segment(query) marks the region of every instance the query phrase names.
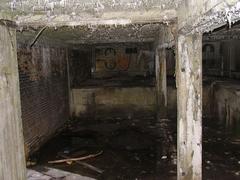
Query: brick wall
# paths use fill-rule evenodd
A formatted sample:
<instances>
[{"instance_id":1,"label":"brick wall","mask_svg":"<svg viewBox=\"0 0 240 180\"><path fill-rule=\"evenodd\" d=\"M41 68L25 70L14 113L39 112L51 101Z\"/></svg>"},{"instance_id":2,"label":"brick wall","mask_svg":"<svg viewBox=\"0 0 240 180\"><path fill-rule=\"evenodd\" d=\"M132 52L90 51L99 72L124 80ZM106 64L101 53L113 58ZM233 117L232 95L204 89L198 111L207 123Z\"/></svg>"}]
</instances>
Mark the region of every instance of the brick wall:
<instances>
[{"instance_id":1,"label":"brick wall","mask_svg":"<svg viewBox=\"0 0 240 180\"><path fill-rule=\"evenodd\" d=\"M54 48L39 46L29 49L21 45L18 45L18 60L19 70L20 86L21 100L22 116L24 133L24 137L27 154L34 152L44 143L55 134L55 133L68 119L69 111L68 104L68 90L67 67L66 63L67 49L61 48Z\"/></svg>"}]
</instances>

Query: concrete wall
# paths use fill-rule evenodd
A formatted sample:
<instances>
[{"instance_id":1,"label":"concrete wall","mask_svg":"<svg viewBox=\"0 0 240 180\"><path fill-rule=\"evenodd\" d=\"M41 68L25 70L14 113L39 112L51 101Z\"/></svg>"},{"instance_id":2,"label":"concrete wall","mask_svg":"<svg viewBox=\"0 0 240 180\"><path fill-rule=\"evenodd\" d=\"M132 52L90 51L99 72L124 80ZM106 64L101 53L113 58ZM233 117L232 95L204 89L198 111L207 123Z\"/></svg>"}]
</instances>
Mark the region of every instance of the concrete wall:
<instances>
[{"instance_id":1,"label":"concrete wall","mask_svg":"<svg viewBox=\"0 0 240 180\"><path fill-rule=\"evenodd\" d=\"M233 136L237 136L240 137L240 86L238 82L218 82L212 87L214 88L214 92L213 97L214 97L213 102L214 106L214 113L216 118L220 124L224 124L226 128L226 130L230 132Z\"/></svg>"},{"instance_id":2,"label":"concrete wall","mask_svg":"<svg viewBox=\"0 0 240 180\"><path fill-rule=\"evenodd\" d=\"M226 40L222 39L224 40L208 41L204 41L203 46L203 65L204 75L213 76L218 76L232 78L236 79L240 79L240 63L239 59L240 53L240 48L239 43L240 45L240 40L233 40L235 39L230 40Z\"/></svg>"},{"instance_id":3,"label":"concrete wall","mask_svg":"<svg viewBox=\"0 0 240 180\"><path fill-rule=\"evenodd\" d=\"M23 126L26 153L33 152L37 150L40 146L53 136L55 132L59 129L68 118L69 111L68 104L68 87L67 74L66 55L67 49L61 48L55 48L39 46L29 49L19 44L18 47L18 60L20 84L21 102Z\"/></svg>"},{"instance_id":4,"label":"concrete wall","mask_svg":"<svg viewBox=\"0 0 240 180\"><path fill-rule=\"evenodd\" d=\"M204 82L203 91L203 117L206 118L205 124L215 125L220 125L225 128L226 132L230 133L233 137L240 137L240 87L239 82L231 80L232 81L228 80L220 81L212 79L208 79L208 80Z\"/></svg>"},{"instance_id":5,"label":"concrete wall","mask_svg":"<svg viewBox=\"0 0 240 180\"><path fill-rule=\"evenodd\" d=\"M98 87L100 88L93 88L73 89L72 91L73 97L73 101L74 115L78 117L89 116L95 116L108 115L112 117L115 116L126 117L138 114L139 112L146 113L155 113L156 98L155 95L155 88L149 87L136 87L132 88L112 87L104 88Z\"/></svg>"},{"instance_id":6,"label":"concrete wall","mask_svg":"<svg viewBox=\"0 0 240 180\"><path fill-rule=\"evenodd\" d=\"M129 76L142 75L146 75L147 73L154 74L154 53L151 49L151 43L128 43L126 44L118 44L100 45L95 47L95 53L94 60L95 68L93 76L98 78L105 77L110 77L114 75L118 75L119 73L128 75Z\"/></svg>"},{"instance_id":7,"label":"concrete wall","mask_svg":"<svg viewBox=\"0 0 240 180\"><path fill-rule=\"evenodd\" d=\"M106 88L100 87L98 88L89 88L73 89L72 92L73 101L72 102L73 112L74 116L80 117L99 116L103 115L104 116L108 115L111 117L115 116L120 117L136 116L151 115L156 115L156 91L155 87L108 87ZM176 88L172 87L168 87L168 111L170 117L176 117Z\"/></svg>"},{"instance_id":8,"label":"concrete wall","mask_svg":"<svg viewBox=\"0 0 240 180\"><path fill-rule=\"evenodd\" d=\"M115 117L113 116L121 117L151 115L156 115L156 91L155 87L136 87L132 88L124 87L100 87L98 88L90 88L72 89L72 95L73 99L72 104L72 111L74 116L79 117L95 117L104 116ZM212 123L213 121L218 124L225 126L227 130L238 136L240 135L240 92L239 94L240 85L235 82L219 81L212 79L207 79L203 81L203 118L208 120L203 123ZM168 117L174 119L176 118L177 113L177 109L176 88L173 86L167 86L168 110Z\"/></svg>"},{"instance_id":9,"label":"concrete wall","mask_svg":"<svg viewBox=\"0 0 240 180\"><path fill-rule=\"evenodd\" d=\"M74 88L79 87L82 83L82 82L87 80L91 78L91 74L92 58L92 52L91 48L87 48L89 49L73 50L69 51L69 55L70 73L70 83L72 88Z\"/></svg>"}]
</instances>

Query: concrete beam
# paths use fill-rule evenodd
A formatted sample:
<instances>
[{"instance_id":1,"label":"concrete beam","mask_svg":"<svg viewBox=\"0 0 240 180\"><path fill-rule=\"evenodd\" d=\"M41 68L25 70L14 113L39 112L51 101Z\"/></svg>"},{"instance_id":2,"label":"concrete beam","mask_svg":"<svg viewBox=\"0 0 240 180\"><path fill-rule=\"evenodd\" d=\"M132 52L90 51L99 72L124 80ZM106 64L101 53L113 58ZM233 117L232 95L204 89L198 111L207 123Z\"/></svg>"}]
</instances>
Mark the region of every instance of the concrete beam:
<instances>
[{"instance_id":1,"label":"concrete beam","mask_svg":"<svg viewBox=\"0 0 240 180\"><path fill-rule=\"evenodd\" d=\"M156 41L157 45L157 48L160 49L168 48L172 48L176 43L175 37L176 37L177 28L175 23L173 23L169 25L162 25L159 30L160 34L159 35L157 43Z\"/></svg>"},{"instance_id":2,"label":"concrete beam","mask_svg":"<svg viewBox=\"0 0 240 180\"><path fill-rule=\"evenodd\" d=\"M192 35L178 35L178 55L176 72L177 78L177 96L178 118L177 116L178 124L178 133L177 131L178 141L177 145L178 147L178 180L201 180L202 176L202 36L199 34Z\"/></svg>"},{"instance_id":3,"label":"concrete beam","mask_svg":"<svg viewBox=\"0 0 240 180\"><path fill-rule=\"evenodd\" d=\"M203 0L199 1L191 0L183 0L180 6L179 6L177 14L178 18L178 30L183 34L188 34L196 32L200 32L202 33L211 31L228 23L230 27L235 22L239 20L240 20L240 4L239 0Z\"/></svg>"},{"instance_id":4,"label":"concrete beam","mask_svg":"<svg viewBox=\"0 0 240 180\"><path fill-rule=\"evenodd\" d=\"M16 33L15 29L8 27L4 25L0 25L0 179L5 180L26 180L25 172L26 168L25 162L24 147L23 134L21 114L20 99L19 85L18 68L16 46Z\"/></svg>"},{"instance_id":5,"label":"concrete beam","mask_svg":"<svg viewBox=\"0 0 240 180\"><path fill-rule=\"evenodd\" d=\"M136 24L153 23L168 23L176 20L177 16L176 10L172 9L166 10L161 11L157 10L141 11L125 11L109 12L105 12L98 17L90 16L86 16L85 14L71 15L62 14L54 15L50 16L46 14L39 14L19 15L16 21L19 27L25 27L29 26L34 27L39 27L46 26L51 27L72 26L72 27L76 26L107 25L111 25L115 26L120 25Z\"/></svg>"}]
</instances>

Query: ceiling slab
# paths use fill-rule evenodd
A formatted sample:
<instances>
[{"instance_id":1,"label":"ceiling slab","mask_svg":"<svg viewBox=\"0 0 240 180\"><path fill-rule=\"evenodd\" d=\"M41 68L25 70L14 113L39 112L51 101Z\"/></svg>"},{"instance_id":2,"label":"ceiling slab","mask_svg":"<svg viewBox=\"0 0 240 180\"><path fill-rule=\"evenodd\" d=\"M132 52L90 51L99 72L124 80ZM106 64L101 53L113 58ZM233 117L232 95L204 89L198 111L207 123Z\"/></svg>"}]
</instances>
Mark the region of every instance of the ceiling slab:
<instances>
[{"instance_id":1,"label":"ceiling slab","mask_svg":"<svg viewBox=\"0 0 240 180\"><path fill-rule=\"evenodd\" d=\"M159 23L149 23L145 24L138 24L118 25L114 26L106 25L100 25L78 26L74 28L67 26L57 28L53 28L49 27L43 32L38 41L42 43L50 43L54 42L60 45L69 45L69 46L81 44L89 44L108 43L112 43L116 42L120 43L133 42L154 42L158 36L160 28L163 25ZM34 38L40 30L39 28L35 29L31 28L27 29L18 29L17 35L18 41L25 44L29 44Z\"/></svg>"},{"instance_id":2,"label":"ceiling slab","mask_svg":"<svg viewBox=\"0 0 240 180\"><path fill-rule=\"evenodd\" d=\"M52 26L74 26L86 24L115 24L138 23L161 22L165 22L167 23L176 19L176 12L175 10L180 0L2 0L0 4L1 9L4 9L10 11L14 14L17 21L18 25L23 26L27 25L36 26L45 26L43 25Z\"/></svg>"}]
</instances>

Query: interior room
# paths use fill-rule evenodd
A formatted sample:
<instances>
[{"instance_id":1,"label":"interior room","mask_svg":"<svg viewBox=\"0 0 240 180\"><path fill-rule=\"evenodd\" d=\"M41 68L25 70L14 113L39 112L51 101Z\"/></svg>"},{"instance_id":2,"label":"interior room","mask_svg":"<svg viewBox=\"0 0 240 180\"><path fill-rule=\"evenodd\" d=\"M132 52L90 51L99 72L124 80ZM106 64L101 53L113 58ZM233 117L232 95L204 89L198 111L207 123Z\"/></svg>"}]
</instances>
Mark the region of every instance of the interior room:
<instances>
[{"instance_id":1,"label":"interior room","mask_svg":"<svg viewBox=\"0 0 240 180\"><path fill-rule=\"evenodd\" d=\"M164 179L193 180L210 179L236 180L240 178L240 18L240 2L236 0L207 0L194 2L190 0L122 0L118 1L100 0L32 0L5 0L0 3L0 151L0 180L21 180L80 179L89 180L98 179L141 180Z\"/></svg>"}]
</instances>

